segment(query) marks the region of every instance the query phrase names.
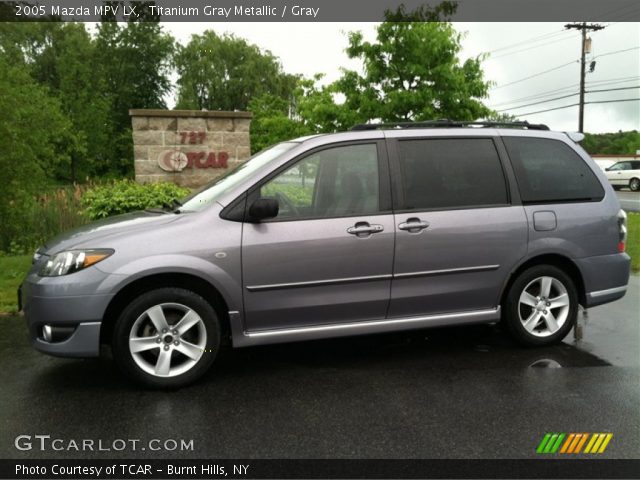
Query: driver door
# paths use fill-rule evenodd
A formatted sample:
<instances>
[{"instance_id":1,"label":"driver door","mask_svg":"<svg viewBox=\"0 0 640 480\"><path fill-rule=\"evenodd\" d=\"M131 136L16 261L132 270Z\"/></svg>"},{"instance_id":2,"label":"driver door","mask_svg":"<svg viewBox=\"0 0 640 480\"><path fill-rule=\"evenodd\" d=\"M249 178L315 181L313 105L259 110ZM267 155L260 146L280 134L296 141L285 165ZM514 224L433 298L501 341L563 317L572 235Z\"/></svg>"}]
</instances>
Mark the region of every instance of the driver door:
<instances>
[{"instance_id":1,"label":"driver door","mask_svg":"<svg viewBox=\"0 0 640 480\"><path fill-rule=\"evenodd\" d=\"M382 140L362 143L342 144L317 149L288 164L250 192L247 206L260 197L276 197L281 209L276 218L258 223L245 223L243 227L242 252L243 287L246 331L254 331L344 323L385 318L390 295L394 244L394 222L391 210L389 180L386 148Z\"/></svg>"}]
</instances>

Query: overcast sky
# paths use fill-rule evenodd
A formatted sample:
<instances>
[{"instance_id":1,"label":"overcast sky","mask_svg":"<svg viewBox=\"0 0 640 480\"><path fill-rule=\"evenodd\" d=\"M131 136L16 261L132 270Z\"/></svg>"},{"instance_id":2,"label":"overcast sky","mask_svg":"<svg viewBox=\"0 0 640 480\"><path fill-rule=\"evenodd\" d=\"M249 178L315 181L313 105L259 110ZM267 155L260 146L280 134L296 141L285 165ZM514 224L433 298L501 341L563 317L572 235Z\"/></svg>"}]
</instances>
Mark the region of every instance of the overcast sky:
<instances>
[{"instance_id":1,"label":"overcast sky","mask_svg":"<svg viewBox=\"0 0 640 480\"><path fill-rule=\"evenodd\" d=\"M495 82L486 104L497 110L513 108L506 112L516 115L578 103L577 95L534 105L526 105L577 93L579 78L580 34L575 30L564 30L564 23L454 23L456 30L465 32L461 60L491 51L490 56L483 64L486 79ZM164 27L181 43L186 43L192 34L212 29L220 34L226 32L242 37L279 57L286 72L310 76L317 73L325 74L328 83L340 77L340 67L359 69L359 62L349 60L344 51L347 45L346 31L361 30L367 40L375 40L375 23L163 23ZM608 28L588 34L592 40L591 54L587 56L587 61L596 60L595 72L587 74L587 90L627 89L604 92L588 93L585 101L596 101L635 98L640 98L640 88L628 88L640 85L640 23L604 23ZM605 132L640 129L640 101L594 104L585 106L585 132ZM552 129L564 131L578 130L578 106L569 108L519 117L523 120L548 124Z\"/></svg>"}]
</instances>

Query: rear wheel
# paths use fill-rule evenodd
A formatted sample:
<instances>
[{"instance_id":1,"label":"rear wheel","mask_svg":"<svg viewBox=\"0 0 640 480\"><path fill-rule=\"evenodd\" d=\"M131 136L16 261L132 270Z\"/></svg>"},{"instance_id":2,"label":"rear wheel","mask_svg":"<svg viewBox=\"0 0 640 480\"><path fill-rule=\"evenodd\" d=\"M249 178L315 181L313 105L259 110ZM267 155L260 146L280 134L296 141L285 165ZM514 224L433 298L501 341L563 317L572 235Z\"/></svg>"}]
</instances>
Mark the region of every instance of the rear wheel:
<instances>
[{"instance_id":1,"label":"rear wheel","mask_svg":"<svg viewBox=\"0 0 640 480\"><path fill-rule=\"evenodd\" d=\"M640 179L636 178L632 178L629 183L629 186L630 190L635 191L639 191L640 189Z\"/></svg>"},{"instance_id":2,"label":"rear wheel","mask_svg":"<svg viewBox=\"0 0 640 480\"><path fill-rule=\"evenodd\" d=\"M198 295L188 290L177 288L163 288L146 292L128 305L117 320L114 330L112 344L115 361L123 372L132 379L147 386L158 388L177 388L192 382L204 374L214 361L220 345L220 331L219 322L214 310L208 302Z\"/></svg>"},{"instance_id":3,"label":"rear wheel","mask_svg":"<svg viewBox=\"0 0 640 480\"><path fill-rule=\"evenodd\" d=\"M578 298L575 286L570 277L562 270L552 265L539 265L530 268L521 273L512 284L504 303L504 316L503 320L508 330L516 340L523 344L531 346L543 346L559 342L567 335L576 321L578 309Z\"/></svg>"},{"instance_id":4,"label":"rear wheel","mask_svg":"<svg viewBox=\"0 0 640 480\"><path fill-rule=\"evenodd\" d=\"M617 191L621 190L622 187L618 185L612 185L612 186L615 191Z\"/></svg>"}]
</instances>

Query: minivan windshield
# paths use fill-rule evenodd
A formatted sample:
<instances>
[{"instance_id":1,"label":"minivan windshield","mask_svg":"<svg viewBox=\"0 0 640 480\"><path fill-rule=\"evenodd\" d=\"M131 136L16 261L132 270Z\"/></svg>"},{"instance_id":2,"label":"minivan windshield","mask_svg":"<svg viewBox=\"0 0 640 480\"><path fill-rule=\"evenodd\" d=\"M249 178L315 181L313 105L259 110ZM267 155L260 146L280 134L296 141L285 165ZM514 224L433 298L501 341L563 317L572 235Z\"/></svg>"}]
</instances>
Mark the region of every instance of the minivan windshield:
<instances>
[{"instance_id":1,"label":"minivan windshield","mask_svg":"<svg viewBox=\"0 0 640 480\"><path fill-rule=\"evenodd\" d=\"M187 197L180 208L180 211L201 211L241 183L262 167L277 157L296 146L299 142L283 142L256 154L239 166L201 188Z\"/></svg>"}]
</instances>

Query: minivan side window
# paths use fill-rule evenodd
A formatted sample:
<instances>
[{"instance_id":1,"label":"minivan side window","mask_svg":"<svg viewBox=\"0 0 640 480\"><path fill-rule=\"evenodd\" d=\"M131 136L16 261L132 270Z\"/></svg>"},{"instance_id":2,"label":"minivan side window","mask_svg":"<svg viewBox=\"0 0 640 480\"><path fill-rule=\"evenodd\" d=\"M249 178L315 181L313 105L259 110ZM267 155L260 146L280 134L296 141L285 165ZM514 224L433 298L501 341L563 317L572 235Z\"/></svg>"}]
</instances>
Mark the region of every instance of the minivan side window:
<instances>
[{"instance_id":1,"label":"minivan side window","mask_svg":"<svg viewBox=\"0 0 640 480\"><path fill-rule=\"evenodd\" d=\"M379 182L377 144L359 144L327 148L307 156L261 186L259 196L277 198L280 206L280 211L275 220L283 220L323 218L379 213Z\"/></svg>"},{"instance_id":2,"label":"minivan side window","mask_svg":"<svg viewBox=\"0 0 640 480\"><path fill-rule=\"evenodd\" d=\"M502 205L509 203L505 179L500 160L493 141L486 138L461 138L459 139L423 139L401 140L397 143L404 194L404 210L437 209Z\"/></svg>"},{"instance_id":3,"label":"minivan side window","mask_svg":"<svg viewBox=\"0 0 640 480\"><path fill-rule=\"evenodd\" d=\"M570 147L563 142L552 139L507 136L503 139L513 166L523 203L551 203L573 201L600 201L604 196L604 190L594 173L580 156Z\"/></svg>"}]
</instances>

